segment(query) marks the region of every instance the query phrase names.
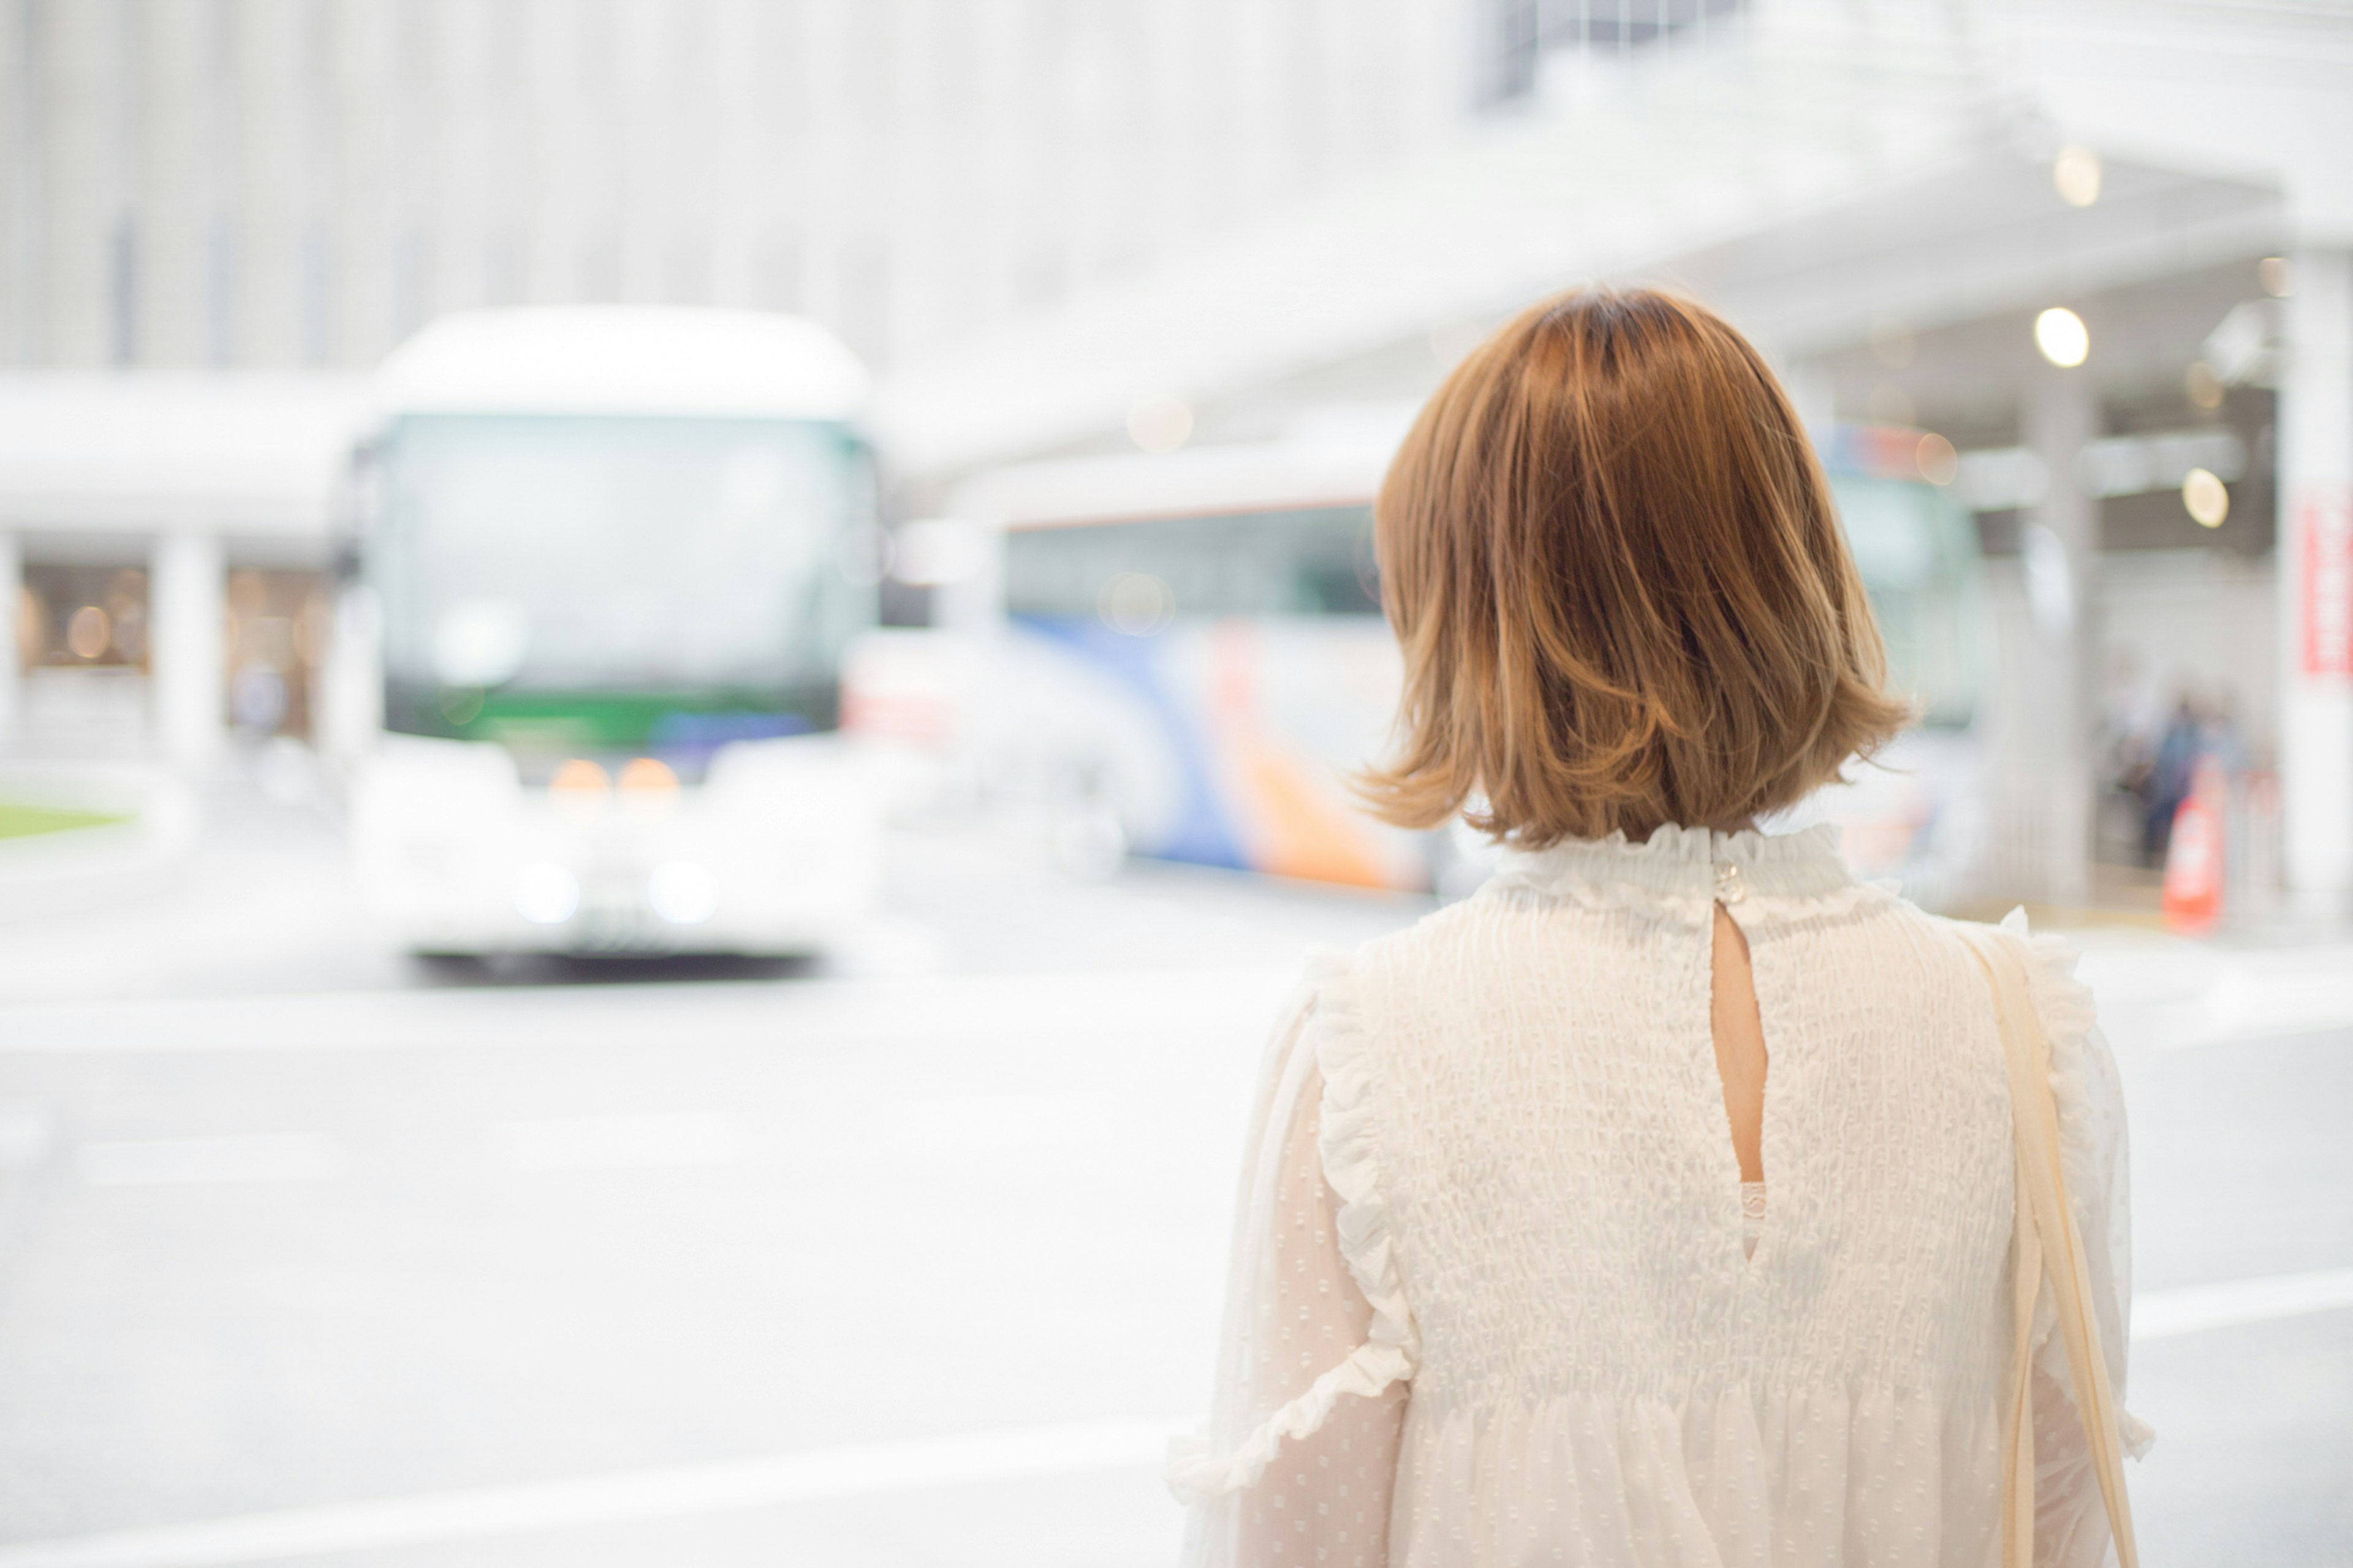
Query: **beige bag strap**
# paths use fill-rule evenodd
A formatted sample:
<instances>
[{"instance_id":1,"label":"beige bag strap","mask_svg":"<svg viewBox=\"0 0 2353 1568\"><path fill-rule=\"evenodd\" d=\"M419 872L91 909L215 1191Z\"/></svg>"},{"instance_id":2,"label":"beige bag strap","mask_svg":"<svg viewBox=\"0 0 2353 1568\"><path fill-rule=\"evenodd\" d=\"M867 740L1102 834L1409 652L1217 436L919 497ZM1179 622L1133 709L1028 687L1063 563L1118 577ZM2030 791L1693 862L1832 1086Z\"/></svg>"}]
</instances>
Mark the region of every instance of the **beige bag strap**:
<instances>
[{"instance_id":1,"label":"beige bag strap","mask_svg":"<svg viewBox=\"0 0 2353 1568\"><path fill-rule=\"evenodd\" d=\"M2057 1110L2049 1081L2048 1047L2032 1006L2023 967L2011 946L1987 928L1958 926L1991 988L2008 1070L2016 1133L2017 1187L2015 1330L2016 1368L2005 1436L2005 1507L2001 1524L2004 1568L2031 1568L2035 1510L2031 1395L2031 1328L2039 1288L2046 1277L2052 1288L2079 1413L2105 1501L2119 1568L2137 1568L2137 1551L2123 1474L2119 1422L2091 1298L2087 1261L2065 1187Z\"/></svg>"}]
</instances>

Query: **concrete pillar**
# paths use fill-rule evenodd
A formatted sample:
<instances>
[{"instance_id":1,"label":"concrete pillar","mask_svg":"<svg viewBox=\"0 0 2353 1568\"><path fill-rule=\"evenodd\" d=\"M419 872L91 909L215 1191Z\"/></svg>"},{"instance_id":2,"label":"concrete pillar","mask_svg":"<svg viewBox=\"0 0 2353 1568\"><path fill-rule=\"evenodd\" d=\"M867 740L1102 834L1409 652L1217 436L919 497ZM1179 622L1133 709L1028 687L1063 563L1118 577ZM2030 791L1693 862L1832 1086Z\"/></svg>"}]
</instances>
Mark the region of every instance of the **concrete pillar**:
<instances>
[{"instance_id":1,"label":"concrete pillar","mask_svg":"<svg viewBox=\"0 0 2353 1568\"><path fill-rule=\"evenodd\" d=\"M18 621L22 611L22 554L16 536L0 531L0 629L5 629L5 643L0 643L0 750L16 739L21 710L21 645L24 634Z\"/></svg>"},{"instance_id":2,"label":"concrete pillar","mask_svg":"<svg viewBox=\"0 0 2353 1568\"><path fill-rule=\"evenodd\" d=\"M2353 914L2353 252L2307 247L2293 257L2294 292L2284 304L2285 365L2278 408L2278 584L2281 595L2282 672L2280 744L2284 877L2293 907L2306 917L2338 920Z\"/></svg>"},{"instance_id":3,"label":"concrete pillar","mask_svg":"<svg viewBox=\"0 0 2353 1568\"><path fill-rule=\"evenodd\" d=\"M2024 421L2026 443L2042 461L2049 481L2023 540L2022 560L2045 679L2038 683L2039 752L2043 763L2040 791L2045 900L2060 908L2084 908L2091 900L2098 628L2096 625L2098 509L2077 470L2077 455L2097 434L2097 405L2093 387L2083 371L2040 367L2028 393Z\"/></svg>"},{"instance_id":4,"label":"concrete pillar","mask_svg":"<svg viewBox=\"0 0 2353 1568\"><path fill-rule=\"evenodd\" d=\"M150 581L152 711L159 750L173 763L188 767L201 766L217 750L223 733L225 671L225 565L219 539L202 533L174 533L155 539Z\"/></svg>"}]
</instances>

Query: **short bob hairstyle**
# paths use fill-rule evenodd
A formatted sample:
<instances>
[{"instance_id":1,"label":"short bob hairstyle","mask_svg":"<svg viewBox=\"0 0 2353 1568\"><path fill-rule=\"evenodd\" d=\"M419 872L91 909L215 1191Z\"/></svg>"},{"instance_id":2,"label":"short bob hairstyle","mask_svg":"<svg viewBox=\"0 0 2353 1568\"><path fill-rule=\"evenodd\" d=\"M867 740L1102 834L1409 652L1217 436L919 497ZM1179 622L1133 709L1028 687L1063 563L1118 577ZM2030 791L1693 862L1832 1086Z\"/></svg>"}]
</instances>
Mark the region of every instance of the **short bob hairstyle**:
<instances>
[{"instance_id":1,"label":"short bob hairstyle","mask_svg":"<svg viewBox=\"0 0 2353 1568\"><path fill-rule=\"evenodd\" d=\"M1420 413L1385 479L1376 510L1385 609L1405 655L1400 754L1358 781L1375 812L1399 826L1434 826L1462 812L1474 828L1531 847L1621 832L1639 839L1662 825L1734 828L1797 802L1857 756L1869 756L1911 721L1910 705L1887 691L1882 638L1839 525L1823 472L1786 395L1753 346L1712 310L1657 290L1589 289L1534 307L1472 352Z\"/></svg>"}]
</instances>

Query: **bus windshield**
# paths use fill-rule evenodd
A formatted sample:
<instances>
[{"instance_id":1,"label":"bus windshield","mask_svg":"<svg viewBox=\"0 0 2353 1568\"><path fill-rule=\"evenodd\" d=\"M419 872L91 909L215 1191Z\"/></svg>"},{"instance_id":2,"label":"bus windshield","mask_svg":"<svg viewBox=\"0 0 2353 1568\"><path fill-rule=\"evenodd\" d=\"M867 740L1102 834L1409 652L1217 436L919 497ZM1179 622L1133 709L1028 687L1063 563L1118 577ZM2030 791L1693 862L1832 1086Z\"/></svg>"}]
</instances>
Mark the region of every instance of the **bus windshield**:
<instances>
[{"instance_id":1,"label":"bus windshield","mask_svg":"<svg viewBox=\"0 0 2353 1568\"><path fill-rule=\"evenodd\" d=\"M1114 600L1141 584L1161 596L1174 618L1298 615L1378 615L1379 604L1369 506L1354 506L1215 514L1018 529L1006 540L1006 608L1013 616L1042 619L1115 617Z\"/></svg>"},{"instance_id":2,"label":"bus windshield","mask_svg":"<svg viewBox=\"0 0 2353 1568\"><path fill-rule=\"evenodd\" d=\"M731 723L744 736L832 727L840 649L872 613L852 558L871 498L861 451L839 425L686 417L438 416L401 418L382 447L382 510L369 544L369 573L383 606L387 724L408 732L505 739L536 729L553 744L634 743Z\"/></svg>"}]
</instances>

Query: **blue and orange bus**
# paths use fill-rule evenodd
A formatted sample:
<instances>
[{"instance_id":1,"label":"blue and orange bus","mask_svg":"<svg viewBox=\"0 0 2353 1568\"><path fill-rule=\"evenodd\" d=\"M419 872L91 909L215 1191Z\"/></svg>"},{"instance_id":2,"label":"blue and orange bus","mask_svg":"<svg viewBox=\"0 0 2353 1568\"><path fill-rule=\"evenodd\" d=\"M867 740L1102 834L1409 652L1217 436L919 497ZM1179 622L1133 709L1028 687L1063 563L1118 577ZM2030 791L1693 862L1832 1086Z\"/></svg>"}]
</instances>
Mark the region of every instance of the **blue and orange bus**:
<instances>
[{"instance_id":1,"label":"blue and orange bus","mask_svg":"<svg viewBox=\"0 0 2353 1568\"><path fill-rule=\"evenodd\" d=\"M1394 441L1328 439L1059 460L998 469L966 483L955 509L986 540L985 565L947 595L943 620L984 643L990 674L976 684L965 738L1000 784L1113 820L1131 854L1369 886L1451 889L1476 873L1477 847L1463 835L1411 834L1377 826L1356 807L1347 775L1388 744L1401 668L1379 607L1370 504ZM1841 516L1883 626L1897 682L1918 697L1926 721L1889 756L1808 803L1797 816L1838 821L1858 872L1896 876L1931 903L1963 898L1985 851L1984 771L1977 717L1986 682L1988 631L1975 528L1951 489L1930 479L1951 450L1919 432L1842 426L1822 443Z\"/></svg>"}]
</instances>

